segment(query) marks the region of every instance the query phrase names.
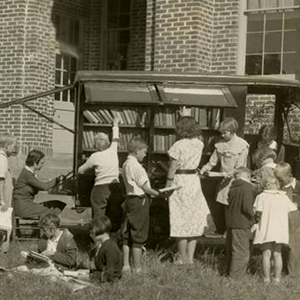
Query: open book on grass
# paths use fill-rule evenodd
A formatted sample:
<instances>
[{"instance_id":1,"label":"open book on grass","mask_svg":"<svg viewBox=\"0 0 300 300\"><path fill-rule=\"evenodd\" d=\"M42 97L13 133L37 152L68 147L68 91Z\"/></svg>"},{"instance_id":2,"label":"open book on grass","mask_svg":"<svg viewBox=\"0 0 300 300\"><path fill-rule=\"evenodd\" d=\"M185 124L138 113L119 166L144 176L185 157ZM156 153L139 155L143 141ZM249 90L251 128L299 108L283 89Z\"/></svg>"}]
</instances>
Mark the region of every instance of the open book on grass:
<instances>
[{"instance_id":1,"label":"open book on grass","mask_svg":"<svg viewBox=\"0 0 300 300\"><path fill-rule=\"evenodd\" d=\"M43 262L51 263L52 262L50 258L40 253L33 251L25 252L27 251L21 251L21 256L25 258L27 258L27 257L35 259L40 261Z\"/></svg>"},{"instance_id":2,"label":"open book on grass","mask_svg":"<svg viewBox=\"0 0 300 300\"><path fill-rule=\"evenodd\" d=\"M167 188L162 188L158 190L160 193L164 193L177 190L181 188L181 186L177 185L173 185L175 186L165 187Z\"/></svg>"}]
</instances>

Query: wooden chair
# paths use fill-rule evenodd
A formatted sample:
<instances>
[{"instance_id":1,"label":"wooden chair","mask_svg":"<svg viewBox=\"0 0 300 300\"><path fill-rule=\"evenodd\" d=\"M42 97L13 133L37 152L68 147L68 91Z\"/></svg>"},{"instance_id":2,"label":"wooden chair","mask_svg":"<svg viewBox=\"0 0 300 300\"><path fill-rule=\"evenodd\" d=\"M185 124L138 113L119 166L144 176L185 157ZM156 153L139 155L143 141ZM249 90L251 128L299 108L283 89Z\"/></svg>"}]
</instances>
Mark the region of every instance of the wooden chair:
<instances>
[{"instance_id":1,"label":"wooden chair","mask_svg":"<svg viewBox=\"0 0 300 300\"><path fill-rule=\"evenodd\" d=\"M13 216L13 224L12 237L13 241L32 240L36 240L40 238L40 232L39 223L40 217L26 218Z\"/></svg>"}]
</instances>

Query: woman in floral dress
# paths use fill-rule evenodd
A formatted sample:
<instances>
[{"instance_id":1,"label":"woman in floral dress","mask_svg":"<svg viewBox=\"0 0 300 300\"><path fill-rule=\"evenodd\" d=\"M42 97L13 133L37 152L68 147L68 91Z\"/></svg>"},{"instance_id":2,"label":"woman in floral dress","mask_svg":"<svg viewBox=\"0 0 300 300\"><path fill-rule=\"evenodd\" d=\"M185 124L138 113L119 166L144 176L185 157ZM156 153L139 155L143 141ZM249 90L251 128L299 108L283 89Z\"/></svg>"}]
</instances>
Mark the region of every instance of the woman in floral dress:
<instances>
[{"instance_id":1,"label":"woman in floral dress","mask_svg":"<svg viewBox=\"0 0 300 300\"><path fill-rule=\"evenodd\" d=\"M177 185L183 187L173 192L169 199L171 237L176 238L180 258L177 262L182 263L193 263L193 259L196 246L196 238L202 235L208 224L208 217L210 213L207 203L202 192L199 176L197 170L202 155L203 143L200 139L200 130L199 126L193 118L188 116L184 116L178 121L176 131L180 138L169 150L170 164L166 186Z\"/></svg>"}]
</instances>

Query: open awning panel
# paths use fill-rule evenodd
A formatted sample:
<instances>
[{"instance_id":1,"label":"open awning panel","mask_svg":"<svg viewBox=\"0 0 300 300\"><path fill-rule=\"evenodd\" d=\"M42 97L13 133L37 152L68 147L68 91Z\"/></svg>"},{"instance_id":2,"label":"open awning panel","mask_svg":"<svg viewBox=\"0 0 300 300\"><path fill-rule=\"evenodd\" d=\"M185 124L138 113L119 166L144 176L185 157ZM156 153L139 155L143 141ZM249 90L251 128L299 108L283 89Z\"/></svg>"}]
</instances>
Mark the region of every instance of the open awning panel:
<instances>
[{"instance_id":1,"label":"open awning panel","mask_svg":"<svg viewBox=\"0 0 300 300\"><path fill-rule=\"evenodd\" d=\"M159 91L164 93L163 97L168 104L192 106L226 107L230 108L237 107L236 102L229 89L225 87L201 88L196 87L191 88L187 87L165 87Z\"/></svg>"},{"instance_id":2,"label":"open awning panel","mask_svg":"<svg viewBox=\"0 0 300 300\"><path fill-rule=\"evenodd\" d=\"M151 104L158 104L194 106L215 107L224 107L231 108L238 107L231 92L228 87L197 87L193 86L165 85L151 83L123 82L102 82L92 81L84 83L86 102L95 103L117 103L124 104L128 103Z\"/></svg>"},{"instance_id":3,"label":"open awning panel","mask_svg":"<svg viewBox=\"0 0 300 300\"><path fill-rule=\"evenodd\" d=\"M128 103L151 104L156 104L159 102L157 94L154 85L143 83L134 83L102 82L85 82L84 85L86 100L86 102L91 102L114 103Z\"/></svg>"}]
</instances>

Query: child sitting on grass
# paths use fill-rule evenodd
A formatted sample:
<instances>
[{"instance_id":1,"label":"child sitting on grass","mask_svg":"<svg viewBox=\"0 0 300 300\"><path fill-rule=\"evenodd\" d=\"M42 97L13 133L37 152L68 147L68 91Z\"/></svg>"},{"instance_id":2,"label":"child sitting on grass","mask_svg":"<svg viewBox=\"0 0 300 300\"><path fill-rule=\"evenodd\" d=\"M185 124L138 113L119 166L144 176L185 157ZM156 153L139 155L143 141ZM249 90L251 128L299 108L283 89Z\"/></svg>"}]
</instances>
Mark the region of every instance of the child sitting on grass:
<instances>
[{"instance_id":1,"label":"child sitting on grass","mask_svg":"<svg viewBox=\"0 0 300 300\"><path fill-rule=\"evenodd\" d=\"M77 245L75 241L71 232L67 229L60 230L60 219L55 213L50 213L42 217L40 221L40 228L43 234L41 238L38 242L38 252L48 257L52 260L54 264L64 268L76 268L78 263L78 250Z\"/></svg>"},{"instance_id":2,"label":"child sitting on grass","mask_svg":"<svg viewBox=\"0 0 300 300\"><path fill-rule=\"evenodd\" d=\"M112 282L117 279L121 279L122 267L122 254L116 243L110 238L109 233L112 227L110 219L105 216L93 218L91 232L90 234L95 244L96 248L96 253L94 257L94 262L96 270L92 272L91 277L92 280L96 280L102 282Z\"/></svg>"},{"instance_id":3,"label":"child sitting on grass","mask_svg":"<svg viewBox=\"0 0 300 300\"><path fill-rule=\"evenodd\" d=\"M226 241L226 247L228 267L228 275L233 279L241 279L246 272L250 257L250 245L251 227L253 224L254 210L253 212L254 194L253 187L250 182L251 172L247 167L238 167L234 176L235 179L232 184L229 191L228 198L229 205L226 210L226 224L227 228Z\"/></svg>"},{"instance_id":4,"label":"child sitting on grass","mask_svg":"<svg viewBox=\"0 0 300 300\"><path fill-rule=\"evenodd\" d=\"M149 179L146 171L141 164L147 153L147 145L140 137L135 137L129 141L128 146L127 146L129 154L122 168L122 175L126 189L126 193L127 197L125 201L125 208L126 220L125 231L123 235L124 240L123 245L123 272L130 272L130 266L129 261L130 253L132 249L133 265L135 273L141 273L141 260L143 244L147 241L149 228L149 212L150 202L149 195L160 196L159 192L151 188Z\"/></svg>"},{"instance_id":5,"label":"child sitting on grass","mask_svg":"<svg viewBox=\"0 0 300 300\"><path fill-rule=\"evenodd\" d=\"M280 282L282 267L282 257L281 252L283 244L289 244L288 214L292 211L297 210L297 208L288 197L285 192L279 190L280 187L279 182L274 176L270 176L263 179L262 185L263 183L264 190L256 199L254 205L255 213L256 217L259 221L257 226L253 243L262 245L263 255L262 253L263 265L264 284L270 283L270 274L271 262L270 264L272 253L274 258L275 274L274 284Z\"/></svg>"}]
</instances>

